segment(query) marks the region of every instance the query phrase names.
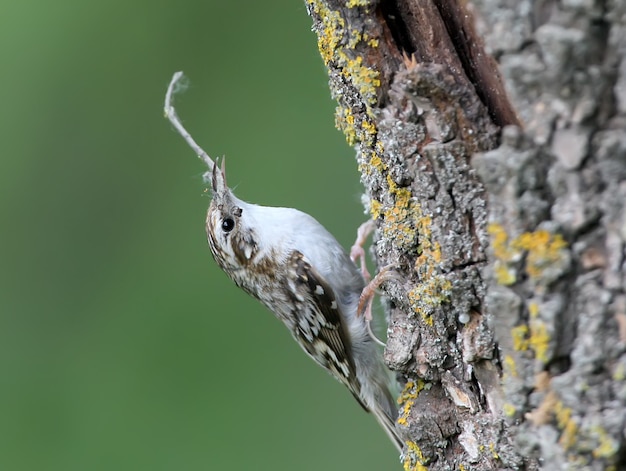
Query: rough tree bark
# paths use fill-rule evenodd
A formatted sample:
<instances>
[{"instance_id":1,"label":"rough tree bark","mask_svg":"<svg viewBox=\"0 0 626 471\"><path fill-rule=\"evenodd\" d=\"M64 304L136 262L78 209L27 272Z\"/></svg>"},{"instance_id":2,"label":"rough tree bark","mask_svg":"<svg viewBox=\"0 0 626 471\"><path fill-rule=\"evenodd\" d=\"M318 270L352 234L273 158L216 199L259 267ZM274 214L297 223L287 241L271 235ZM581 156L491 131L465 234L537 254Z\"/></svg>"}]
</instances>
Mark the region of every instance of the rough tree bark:
<instances>
[{"instance_id":1,"label":"rough tree bark","mask_svg":"<svg viewBox=\"0 0 626 471\"><path fill-rule=\"evenodd\" d=\"M373 250L379 266L394 264L396 274L383 285L390 315L385 361L408 382L399 400L398 427L406 441L403 463L406 470L561 469L623 469L626 465L626 256L626 7L622 0L475 0L471 5L459 0L305 0L330 78L331 92L338 102L336 122L356 152L370 214L378 226Z\"/></svg>"}]
</instances>

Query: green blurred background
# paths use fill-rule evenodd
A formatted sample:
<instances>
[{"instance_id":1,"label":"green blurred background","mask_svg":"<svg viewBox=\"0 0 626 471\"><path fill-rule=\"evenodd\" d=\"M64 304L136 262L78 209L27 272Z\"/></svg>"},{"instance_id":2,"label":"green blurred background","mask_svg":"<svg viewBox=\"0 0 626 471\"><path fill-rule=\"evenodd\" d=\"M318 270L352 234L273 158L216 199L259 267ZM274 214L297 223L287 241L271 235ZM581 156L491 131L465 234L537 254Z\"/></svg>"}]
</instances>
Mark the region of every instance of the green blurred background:
<instances>
[{"instance_id":1,"label":"green blurred background","mask_svg":"<svg viewBox=\"0 0 626 471\"><path fill-rule=\"evenodd\" d=\"M190 131L212 156L228 155L229 180L243 199L269 205L289 205L313 214L348 247L364 217L359 200L360 187L353 152L333 125L333 104L303 1L99 1L60 0L53 2L23 0L0 3L1 104L0 234L0 469L9 471L86 470L362 470L400 469L395 451L373 419L362 411L346 390L306 358L274 316L234 286L213 263L204 235L204 214L209 201L201 180L202 165L162 116L162 99L172 72L183 69L192 85L177 101L179 111Z\"/></svg>"}]
</instances>

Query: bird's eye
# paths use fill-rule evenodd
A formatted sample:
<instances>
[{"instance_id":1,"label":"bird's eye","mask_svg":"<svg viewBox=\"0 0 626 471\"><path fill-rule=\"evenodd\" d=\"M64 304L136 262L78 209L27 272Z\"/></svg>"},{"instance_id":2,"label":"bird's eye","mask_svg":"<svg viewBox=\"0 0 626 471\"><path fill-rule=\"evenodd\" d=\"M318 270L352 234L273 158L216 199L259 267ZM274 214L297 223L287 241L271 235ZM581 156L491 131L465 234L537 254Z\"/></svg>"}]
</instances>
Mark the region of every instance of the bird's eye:
<instances>
[{"instance_id":1,"label":"bird's eye","mask_svg":"<svg viewBox=\"0 0 626 471\"><path fill-rule=\"evenodd\" d=\"M228 217L224 219L223 218L221 226L223 231L227 233L232 231L235 225L234 221L232 218Z\"/></svg>"}]
</instances>

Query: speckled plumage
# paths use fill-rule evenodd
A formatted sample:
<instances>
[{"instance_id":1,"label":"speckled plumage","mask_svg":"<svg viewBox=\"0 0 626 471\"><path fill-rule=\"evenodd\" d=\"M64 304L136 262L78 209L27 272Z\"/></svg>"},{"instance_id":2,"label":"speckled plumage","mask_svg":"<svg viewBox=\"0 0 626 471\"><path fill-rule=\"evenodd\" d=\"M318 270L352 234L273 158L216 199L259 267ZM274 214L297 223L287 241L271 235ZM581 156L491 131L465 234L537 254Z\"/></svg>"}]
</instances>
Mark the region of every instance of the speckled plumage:
<instances>
[{"instance_id":1,"label":"speckled plumage","mask_svg":"<svg viewBox=\"0 0 626 471\"><path fill-rule=\"evenodd\" d=\"M298 343L310 357L346 386L366 411L372 411L399 450L401 443L394 426L398 410L389 389L390 377L382 361L382 356L369 334L365 319L357 314L357 307L364 283L361 273L334 237L312 217L296 209L260 206L240 201L226 185L223 173L215 165L212 175L213 198L207 214L206 224L208 240L214 259L235 284L259 300L281 320Z\"/></svg>"}]
</instances>

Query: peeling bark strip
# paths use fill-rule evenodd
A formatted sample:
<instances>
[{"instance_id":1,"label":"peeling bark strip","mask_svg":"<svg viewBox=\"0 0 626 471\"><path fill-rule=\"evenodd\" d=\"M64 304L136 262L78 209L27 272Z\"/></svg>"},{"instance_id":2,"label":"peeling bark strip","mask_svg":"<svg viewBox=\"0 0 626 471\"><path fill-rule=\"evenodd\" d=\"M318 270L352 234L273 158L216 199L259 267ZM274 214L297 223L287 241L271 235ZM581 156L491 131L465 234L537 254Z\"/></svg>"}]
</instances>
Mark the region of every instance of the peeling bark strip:
<instances>
[{"instance_id":1,"label":"peeling bark strip","mask_svg":"<svg viewBox=\"0 0 626 471\"><path fill-rule=\"evenodd\" d=\"M474 0L471 8L457 0L305 0L328 72L331 92L338 102L335 122L355 148L370 213L378 228L374 251L380 267L394 262L398 276L384 284L390 320L385 358L389 366L404 376L407 384L399 399L398 427L405 439L403 462L405 470L436 470L539 469L626 470L626 140L626 2L606 0ZM493 61L486 53L472 21L475 13L478 30L497 59L515 108L509 102ZM520 115L525 131L507 124L517 124Z\"/></svg>"},{"instance_id":2,"label":"peeling bark strip","mask_svg":"<svg viewBox=\"0 0 626 471\"><path fill-rule=\"evenodd\" d=\"M329 73L331 93L337 99L336 124L357 151L357 158L368 200L367 207L379 230L374 250L380 267L393 262L399 275L384 284L391 316L385 357L388 364L408 380L401 398L398 427L405 440L404 469L487 469L523 466L523 461L511 444L503 417L498 354L489 323L483 311L485 287L480 270L486 265L488 244L487 211L484 189L469 161L471 154L495 148L500 124L516 122L490 58L483 51L462 8L453 2L344 0L338 1L306 0L320 51Z\"/></svg>"}]
</instances>

